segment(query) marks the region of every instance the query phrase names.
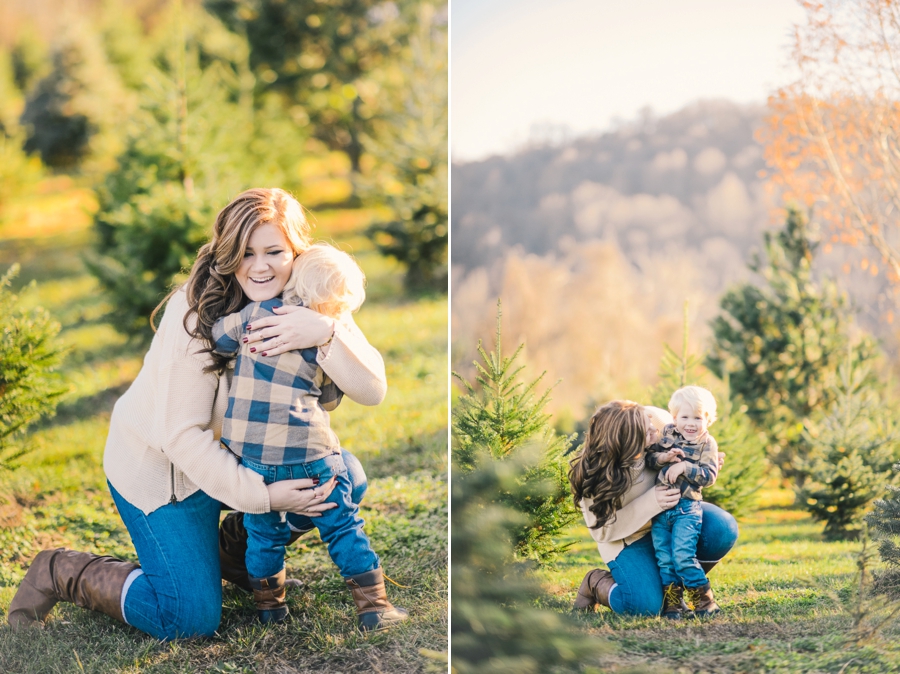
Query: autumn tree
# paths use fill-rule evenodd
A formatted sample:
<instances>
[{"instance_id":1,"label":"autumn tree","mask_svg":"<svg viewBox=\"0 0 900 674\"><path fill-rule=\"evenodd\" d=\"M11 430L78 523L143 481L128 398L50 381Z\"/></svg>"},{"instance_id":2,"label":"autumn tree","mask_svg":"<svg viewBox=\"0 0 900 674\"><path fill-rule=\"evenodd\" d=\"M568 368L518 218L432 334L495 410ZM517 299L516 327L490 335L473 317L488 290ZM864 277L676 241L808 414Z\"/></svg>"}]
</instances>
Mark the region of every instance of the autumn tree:
<instances>
[{"instance_id":1,"label":"autumn tree","mask_svg":"<svg viewBox=\"0 0 900 674\"><path fill-rule=\"evenodd\" d=\"M837 240L853 245L868 243L878 252L875 260L865 259L860 263L873 274L879 272L879 257L894 282L900 281L900 232L895 215L900 207L900 84L900 4L895 0L823 0L801 3L806 13L806 23L796 26L792 59L800 74L797 81L780 89L770 98L768 122L760 132L767 162L774 169L773 182L784 190L784 197L814 208L818 218L834 227Z\"/></svg>"}]
</instances>

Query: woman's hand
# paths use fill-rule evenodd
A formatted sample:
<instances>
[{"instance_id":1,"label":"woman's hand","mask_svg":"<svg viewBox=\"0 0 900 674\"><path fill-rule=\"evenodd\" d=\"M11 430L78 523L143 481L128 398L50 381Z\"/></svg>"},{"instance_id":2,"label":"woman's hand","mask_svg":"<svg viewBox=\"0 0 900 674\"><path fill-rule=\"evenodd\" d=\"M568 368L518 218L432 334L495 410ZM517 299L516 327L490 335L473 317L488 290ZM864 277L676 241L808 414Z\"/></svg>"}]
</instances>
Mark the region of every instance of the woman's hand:
<instances>
[{"instance_id":1,"label":"woman's hand","mask_svg":"<svg viewBox=\"0 0 900 674\"><path fill-rule=\"evenodd\" d=\"M664 511L672 508L677 504L681 497L681 493L680 489L664 485L656 485L655 489L657 502Z\"/></svg>"},{"instance_id":2,"label":"woman's hand","mask_svg":"<svg viewBox=\"0 0 900 674\"><path fill-rule=\"evenodd\" d=\"M721 452L718 452L718 471L722 471L721 470L725 462L725 453Z\"/></svg>"},{"instance_id":3,"label":"woman's hand","mask_svg":"<svg viewBox=\"0 0 900 674\"><path fill-rule=\"evenodd\" d=\"M254 320L248 328L250 330L245 337L247 343L252 344L259 342L254 348L264 356L275 356L287 351L315 347L328 342L335 330L335 320L304 307L289 305L273 309L277 316L270 316Z\"/></svg>"},{"instance_id":4,"label":"woman's hand","mask_svg":"<svg viewBox=\"0 0 900 674\"><path fill-rule=\"evenodd\" d=\"M323 511L336 507L336 503L324 503L333 490L336 478L332 477L329 481L318 485L311 479L297 479L280 481L267 485L271 511L290 512L311 517L319 517Z\"/></svg>"}]
</instances>

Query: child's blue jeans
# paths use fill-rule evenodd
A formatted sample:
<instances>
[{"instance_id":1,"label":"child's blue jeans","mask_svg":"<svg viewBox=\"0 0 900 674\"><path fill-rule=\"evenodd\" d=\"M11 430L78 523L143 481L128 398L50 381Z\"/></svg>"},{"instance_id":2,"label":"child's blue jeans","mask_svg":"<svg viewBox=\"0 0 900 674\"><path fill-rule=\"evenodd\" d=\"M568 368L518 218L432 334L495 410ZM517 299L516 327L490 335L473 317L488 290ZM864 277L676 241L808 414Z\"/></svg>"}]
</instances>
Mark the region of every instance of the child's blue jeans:
<instances>
[{"instance_id":1,"label":"child's blue jeans","mask_svg":"<svg viewBox=\"0 0 900 674\"><path fill-rule=\"evenodd\" d=\"M697 559L697 545L702 523L701 501L682 498L675 507L659 514L652 519L651 534L663 586L680 582L687 588L701 587L707 583L707 578Z\"/></svg>"},{"instance_id":2,"label":"child's blue jeans","mask_svg":"<svg viewBox=\"0 0 900 674\"><path fill-rule=\"evenodd\" d=\"M322 516L311 519L327 546L331 557L345 578L377 569L380 562L363 530L363 521L359 515L358 507L351 499L352 486L342 455L336 454L311 462L292 465L268 465L241 458L242 465L263 476L266 484L290 479L319 478L321 485L336 476L335 487L325 503L336 503L338 507L322 512ZM244 514L244 525L248 533L248 544L245 560L250 578L267 578L284 569L285 547L290 538L291 532L285 513L269 512L261 514Z\"/></svg>"}]
</instances>

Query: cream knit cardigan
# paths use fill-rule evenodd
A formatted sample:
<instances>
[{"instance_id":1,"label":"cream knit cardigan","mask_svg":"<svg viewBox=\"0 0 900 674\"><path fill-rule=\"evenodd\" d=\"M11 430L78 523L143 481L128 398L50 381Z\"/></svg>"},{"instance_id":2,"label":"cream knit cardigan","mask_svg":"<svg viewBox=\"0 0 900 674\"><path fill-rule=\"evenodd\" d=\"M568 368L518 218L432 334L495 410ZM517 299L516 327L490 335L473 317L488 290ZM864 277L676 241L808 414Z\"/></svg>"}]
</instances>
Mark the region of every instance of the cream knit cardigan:
<instances>
[{"instance_id":1,"label":"cream knit cardigan","mask_svg":"<svg viewBox=\"0 0 900 674\"><path fill-rule=\"evenodd\" d=\"M642 467L636 471L632 487L623 495L622 506L616 513L615 521L595 529L589 528L598 521L589 509L594 499L586 498L581 501L582 512L590 534L597 544L602 559L607 564L616 558L625 546L641 538L650 532L652 518L663 510L657 501L654 489L657 471Z\"/></svg>"},{"instance_id":2,"label":"cream knit cardigan","mask_svg":"<svg viewBox=\"0 0 900 674\"><path fill-rule=\"evenodd\" d=\"M104 454L104 469L111 484L127 501L147 514L168 503L185 499L199 489L234 509L250 513L262 513L270 510L268 492L261 476L239 465L237 457L219 444L232 373L231 369L221 376L203 371L212 361L208 354L200 354L201 344L186 332L182 322L188 310L186 292L178 291L169 301L164 316L136 379L114 406ZM319 349L318 363L349 398L365 405L376 405L383 400L387 387L383 360L352 321L339 324L330 345Z\"/></svg>"}]
</instances>

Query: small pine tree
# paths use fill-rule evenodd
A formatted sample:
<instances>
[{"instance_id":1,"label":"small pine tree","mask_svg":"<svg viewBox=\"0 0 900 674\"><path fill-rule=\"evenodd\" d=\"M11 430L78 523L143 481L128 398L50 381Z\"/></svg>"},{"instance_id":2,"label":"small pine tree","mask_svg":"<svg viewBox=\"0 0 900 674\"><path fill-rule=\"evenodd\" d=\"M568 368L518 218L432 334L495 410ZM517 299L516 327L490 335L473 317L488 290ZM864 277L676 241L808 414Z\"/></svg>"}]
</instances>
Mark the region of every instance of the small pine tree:
<instances>
[{"instance_id":1,"label":"small pine tree","mask_svg":"<svg viewBox=\"0 0 900 674\"><path fill-rule=\"evenodd\" d=\"M875 343L867 336L855 341L851 338L852 316L846 298L832 280L816 281L811 266L819 243L818 234L800 210L789 208L784 230L765 235L766 262L757 256L749 268L762 276L765 285L744 284L726 293L720 303L723 313L712 322L714 344L705 362L715 375L729 377L731 394L747 412L754 425L768 436L770 458L785 476L800 485L805 475L794 466L809 452L802 429L804 420L817 410L831 405L837 368L852 343L854 358L864 364L876 355Z\"/></svg>"},{"instance_id":2,"label":"small pine tree","mask_svg":"<svg viewBox=\"0 0 900 674\"><path fill-rule=\"evenodd\" d=\"M0 279L0 402L0 468L10 469L15 467L17 460L29 450L23 442L23 435L28 426L41 418L53 415L60 398L67 390L56 370L61 362L64 352L56 339L61 327L42 309L25 310L21 308L18 297L10 291L11 280L18 274L18 265L13 265Z\"/></svg>"},{"instance_id":3,"label":"small pine tree","mask_svg":"<svg viewBox=\"0 0 900 674\"><path fill-rule=\"evenodd\" d=\"M0 222L3 221L5 209L13 198L20 197L36 186L43 173L40 158L30 157L23 150L25 135L18 122L24 103L24 99L15 82L13 65L8 53L0 51Z\"/></svg>"},{"instance_id":4,"label":"small pine tree","mask_svg":"<svg viewBox=\"0 0 900 674\"><path fill-rule=\"evenodd\" d=\"M888 486L900 483L900 476L892 471L891 466L900 456L900 435L890 417L884 413L884 402L869 381L868 367L857 365L848 354L838 373L838 382L832 393L833 402L827 412L805 424L804 437L809 448L807 454L795 465L805 478L801 487L796 487L797 502L808 510L814 518L826 524L824 534L830 540L856 538L865 511Z\"/></svg>"},{"instance_id":5,"label":"small pine tree","mask_svg":"<svg viewBox=\"0 0 900 674\"><path fill-rule=\"evenodd\" d=\"M651 391L650 398L653 405L667 410L669 399L674 391L686 385L702 386L713 392L717 402L717 420L710 431L722 452L726 454L726 463L713 486L703 488L703 498L736 516L747 515L757 509L756 495L764 482L766 469L765 444L763 437L753 426L746 414L746 407L738 405L730 400L728 380L721 380L713 376L702 364L702 358L688 351L687 303L685 303L684 329L681 355L677 354L669 345L665 345L659 371L659 382Z\"/></svg>"},{"instance_id":6,"label":"small pine tree","mask_svg":"<svg viewBox=\"0 0 900 674\"><path fill-rule=\"evenodd\" d=\"M447 291L448 206L447 189L447 138L448 130L447 43L444 27L435 24L435 9L430 3L419 6L417 30L410 36L409 45L401 53L399 86L383 88L395 90L387 97L394 102L393 108L374 124L373 133L368 136L366 148L383 169L376 180L360 181L360 195L388 207L391 213L391 220L374 223L366 233L381 253L394 258L406 267L405 286L408 290L434 289Z\"/></svg>"},{"instance_id":7,"label":"small pine tree","mask_svg":"<svg viewBox=\"0 0 900 674\"><path fill-rule=\"evenodd\" d=\"M879 553L882 559L888 566L894 581L891 585L897 585L897 580L900 573L900 487L896 486L896 481L886 486L886 493L883 498L873 501L873 511L866 516L865 520L878 544ZM894 474L900 475L900 462L893 465Z\"/></svg>"},{"instance_id":8,"label":"small pine tree","mask_svg":"<svg viewBox=\"0 0 900 674\"><path fill-rule=\"evenodd\" d=\"M452 490L452 583L451 658L453 671L462 674L514 673L535 674L546 672L582 671L581 662L611 649L607 641L579 632L577 625L564 615L534 607L545 595L532 573L530 565L513 556L512 545L530 516L497 501L496 493L510 494L516 502L541 501L554 491L554 485L528 478L541 458L532 451L521 452L507 460L497 461L485 450L473 452L477 468L471 472L454 474Z\"/></svg>"},{"instance_id":9,"label":"small pine tree","mask_svg":"<svg viewBox=\"0 0 900 674\"><path fill-rule=\"evenodd\" d=\"M126 93L117 74L107 61L99 40L89 25L77 19L68 23L53 51L51 71L35 85L29 93L21 120L28 133L25 151L39 153L43 162L51 167L69 170L77 168L90 156L98 168L105 168L121 147L118 131L121 120L127 118L133 106L132 98Z\"/></svg>"},{"instance_id":10,"label":"small pine tree","mask_svg":"<svg viewBox=\"0 0 900 674\"><path fill-rule=\"evenodd\" d=\"M169 40L161 47L141 94L141 109L133 116L126 135L126 146L115 169L96 190L100 209L95 213L96 249L87 259L88 266L110 296L114 309L109 319L118 330L138 341L147 341L153 336L148 319L153 309L192 264L199 247L207 240L216 212L243 189L255 184L283 184L284 169L270 155L300 150L297 134L271 123L265 113L253 110L252 97L246 96L238 62L247 58L247 45L206 14L175 11L170 18ZM261 136L260 127L277 133L277 140Z\"/></svg>"},{"instance_id":11,"label":"small pine tree","mask_svg":"<svg viewBox=\"0 0 900 674\"><path fill-rule=\"evenodd\" d=\"M460 470L465 474L477 468L480 458L487 456L496 461L506 460L527 445L533 444L542 447L542 459L523 475L523 481L548 482L553 488L541 498L521 497L519 491L497 493L497 501L528 515L528 521L518 529L515 544L516 553L523 558L548 561L568 547L557 542L556 537L577 518L571 502L566 463L564 455L572 439L557 435L550 424L550 415L544 412L550 389L537 397L536 388L544 375L528 383L518 380L524 366L516 366L515 362L523 347L519 346L511 357L502 357L501 310L498 300L496 350L488 354L480 343L478 349L484 364L476 362L478 389L457 373L453 373L467 391L460 397L453 415L454 459Z\"/></svg>"}]
</instances>

